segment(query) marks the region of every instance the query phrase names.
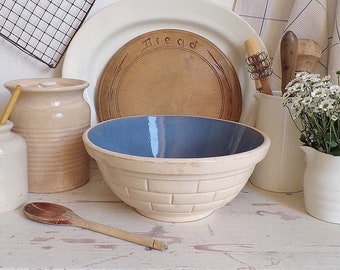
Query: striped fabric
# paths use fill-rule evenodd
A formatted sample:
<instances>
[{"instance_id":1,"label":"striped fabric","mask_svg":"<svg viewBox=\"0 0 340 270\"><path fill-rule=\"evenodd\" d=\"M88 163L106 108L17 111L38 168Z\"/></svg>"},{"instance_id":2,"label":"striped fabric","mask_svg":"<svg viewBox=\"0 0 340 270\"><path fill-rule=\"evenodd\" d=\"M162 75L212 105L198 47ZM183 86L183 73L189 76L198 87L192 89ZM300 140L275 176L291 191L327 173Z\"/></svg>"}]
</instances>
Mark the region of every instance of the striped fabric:
<instances>
[{"instance_id":1,"label":"striped fabric","mask_svg":"<svg viewBox=\"0 0 340 270\"><path fill-rule=\"evenodd\" d=\"M280 54L279 50L281 37L286 31L290 30L294 32L299 39L311 39L320 44L322 51L322 58L312 72L323 74L331 74L333 82L337 82L335 72L340 70L340 45L339 41L340 25L340 0L263 0L236 0L234 11L246 20L257 32L267 47L269 56L272 60L273 73L270 79L272 89L276 90L280 89L281 75Z\"/></svg>"}]
</instances>

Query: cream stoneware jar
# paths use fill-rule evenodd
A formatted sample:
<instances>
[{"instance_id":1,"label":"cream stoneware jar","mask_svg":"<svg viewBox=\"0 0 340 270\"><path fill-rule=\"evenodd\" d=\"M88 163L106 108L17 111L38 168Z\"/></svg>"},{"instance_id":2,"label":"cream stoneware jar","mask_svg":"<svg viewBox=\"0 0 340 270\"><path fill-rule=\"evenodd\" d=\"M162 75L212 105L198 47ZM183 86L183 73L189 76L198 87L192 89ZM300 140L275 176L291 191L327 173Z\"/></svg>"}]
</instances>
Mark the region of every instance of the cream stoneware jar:
<instances>
[{"instance_id":1,"label":"cream stoneware jar","mask_svg":"<svg viewBox=\"0 0 340 270\"><path fill-rule=\"evenodd\" d=\"M89 85L86 81L74 79L58 78L34 78L28 79L16 80L4 83L7 88L12 92L16 85L22 85L22 90L21 95L13 109L10 118L15 124L13 131L18 133L26 140L28 149L28 171L29 191L36 193L49 193L70 190L78 187L88 182L90 175L89 157L83 144L82 137L83 132L90 126L90 109L83 97L84 89Z\"/></svg>"},{"instance_id":2,"label":"cream stoneware jar","mask_svg":"<svg viewBox=\"0 0 340 270\"><path fill-rule=\"evenodd\" d=\"M300 134L286 108L282 106L283 101L282 97L274 95L256 94L256 98L258 101L258 110L256 122L256 127L264 132L269 136L271 143L267 156L256 167L250 180L254 185L263 189L275 192L298 192L303 190L303 176L305 168L304 157L303 151L300 149L301 143L299 139Z\"/></svg>"},{"instance_id":3,"label":"cream stoneware jar","mask_svg":"<svg viewBox=\"0 0 340 270\"><path fill-rule=\"evenodd\" d=\"M11 131L13 124L11 121L7 121L5 125L0 125L0 213L4 213L13 210L17 208L26 202L28 195L27 159L27 146L25 140L19 135Z\"/></svg>"}]
</instances>

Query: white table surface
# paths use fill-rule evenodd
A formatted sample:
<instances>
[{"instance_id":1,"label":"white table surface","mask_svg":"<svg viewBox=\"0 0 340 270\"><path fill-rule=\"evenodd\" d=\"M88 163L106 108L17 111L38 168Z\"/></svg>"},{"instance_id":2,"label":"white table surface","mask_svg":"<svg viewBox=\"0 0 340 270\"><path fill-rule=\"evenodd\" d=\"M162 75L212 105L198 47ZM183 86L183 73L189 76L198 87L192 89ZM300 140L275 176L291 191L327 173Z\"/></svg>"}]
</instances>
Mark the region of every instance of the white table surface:
<instances>
[{"instance_id":1,"label":"white table surface","mask_svg":"<svg viewBox=\"0 0 340 270\"><path fill-rule=\"evenodd\" d=\"M290 269L340 269L340 225L332 224L315 219L306 213L303 202L303 193L282 194L265 191L255 187L250 182L234 200L205 219L187 223L167 223L153 220L142 216L116 198L104 182L94 162L92 162L91 179L87 184L77 189L61 193L47 194L30 194L29 201L48 201L62 204L69 207L82 217L94 221L168 242L169 249L165 251L158 251L83 229L71 227L41 224L25 218L22 212L22 208L0 215L0 269L18 268L43 269Z\"/></svg>"}]
</instances>

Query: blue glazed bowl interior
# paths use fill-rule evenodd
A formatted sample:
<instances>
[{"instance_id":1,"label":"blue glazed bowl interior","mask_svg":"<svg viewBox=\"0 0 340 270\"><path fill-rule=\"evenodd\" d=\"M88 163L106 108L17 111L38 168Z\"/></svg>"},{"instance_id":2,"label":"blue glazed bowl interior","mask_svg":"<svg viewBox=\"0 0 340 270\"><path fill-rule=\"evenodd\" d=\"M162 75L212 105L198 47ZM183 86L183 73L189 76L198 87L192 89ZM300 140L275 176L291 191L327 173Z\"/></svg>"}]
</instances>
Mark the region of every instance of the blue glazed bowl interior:
<instances>
[{"instance_id":1,"label":"blue glazed bowl interior","mask_svg":"<svg viewBox=\"0 0 340 270\"><path fill-rule=\"evenodd\" d=\"M88 133L88 137L89 141L101 148L118 153L143 157L170 158L203 158L230 155L245 152L258 147L264 142L264 137L256 130L238 123L206 118L183 116L138 116L109 120L91 128Z\"/></svg>"}]
</instances>

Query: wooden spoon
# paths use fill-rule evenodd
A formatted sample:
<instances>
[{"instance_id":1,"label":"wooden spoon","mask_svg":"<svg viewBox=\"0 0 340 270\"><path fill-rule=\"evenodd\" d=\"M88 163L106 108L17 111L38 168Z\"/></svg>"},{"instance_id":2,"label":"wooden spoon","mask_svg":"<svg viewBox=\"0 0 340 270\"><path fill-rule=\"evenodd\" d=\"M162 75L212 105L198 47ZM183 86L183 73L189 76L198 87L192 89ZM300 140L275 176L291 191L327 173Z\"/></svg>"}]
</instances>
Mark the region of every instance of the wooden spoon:
<instances>
[{"instance_id":1,"label":"wooden spoon","mask_svg":"<svg viewBox=\"0 0 340 270\"><path fill-rule=\"evenodd\" d=\"M83 228L111 236L134 243L158 250L163 250L167 249L167 244L161 241L141 236L128 232L97 223L83 219L77 215L70 209L61 205L45 202L32 202L25 205L23 210L25 215L29 218L35 221L48 224L59 225L67 225L76 227Z\"/></svg>"},{"instance_id":2,"label":"wooden spoon","mask_svg":"<svg viewBox=\"0 0 340 270\"><path fill-rule=\"evenodd\" d=\"M281 90L282 94L284 94L286 90L285 88L288 83L295 77L295 73L297 64L298 50L298 39L296 35L291 31L287 31L282 37L280 47L281 66L282 70L281 86Z\"/></svg>"}]
</instances>

